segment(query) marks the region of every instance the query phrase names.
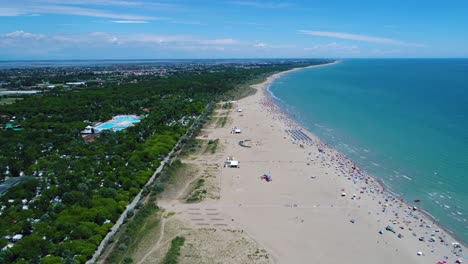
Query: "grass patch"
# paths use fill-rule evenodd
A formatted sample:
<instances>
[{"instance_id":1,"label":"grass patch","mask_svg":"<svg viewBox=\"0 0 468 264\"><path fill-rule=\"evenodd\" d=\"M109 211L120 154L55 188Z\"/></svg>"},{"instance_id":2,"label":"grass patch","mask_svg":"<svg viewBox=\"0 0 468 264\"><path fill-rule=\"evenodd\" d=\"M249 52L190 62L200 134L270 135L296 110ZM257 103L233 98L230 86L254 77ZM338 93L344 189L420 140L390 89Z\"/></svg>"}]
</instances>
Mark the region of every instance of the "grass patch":
<instances>
[{"instance_id":1,"label":"grass patch","mask_svg":"<svg viewBox=\"0 0 468 264\"><path fill-rule=\"evenodd\" d=\"M228 117L226 116L222 118L221 127L224 127L226 125Z\"/></svg>"},{"instance_id":2,"label":"grass patch","mask_svg":"<svg viewBox=\"0 0 468 264\"><path fill-rule=\"evenodd\" d=\"M169 218L175 215L177 213L173 212L168 212L165 217L165 218Z\"/></svg>"},{"instance_id":3,"label":"grass patch","mask_svg":"<svg viewBox=\"0 0 468 264\"><path fill-rule=\"evenodd\" d=\"M158 209L153 199L149 199L150 201L140 207L133 216L129 218L119 234L117 240L112 243L116 243L112 250L106 259L106 263L132 263L133 261L129 256L138 246L140 240L149 230L158 226L159 222L159 217L156 216ZM130 211L128 215L131 215Z\"/></svg>"},{"instance_id":4,"label":"grass patch","mask_svg":"<svg viewBox=\"0 0 468 264\"><path fill-rule=\"evenodd\" d=\"M217 152L216 151L219 145L219 139L214 139L216 140L209 140L205 152L209 151L213 154Z\"/></svg>"},{"instance_id":5,"label":"grass patch","mask_svg":"<svg viewBox=\"0 0 468 264\"><path fill-rule=\"evenodd\" d=\"M164 264L177 264L178 262L178 258L180 255L180 251L185 242L185 238L180 236L178 236L172 240L170 248L162 262Z\"/></svg>"},{"instance_id":6,"label":"grass patch","mask_svg":"<svg viewBox=\"0 0 468 264\"><path fill-rule=\"evenodd\" d=\"M193 203L202 201L205 197L207 193L208 192L204 189L203 189L205 182L205 180L203 179L198 179L194 188L191 194L186 200L189 203Z\"/></svg>"},{"instance_id":7,"label":"grass patch","mask_svg":"<svg viewBox=\"0 0 468 264\"><path fill-rule=\"evenodd\" d=\"M213 126L217 123L218 119L218 117L214 116L209 116L211 117L207 118L207 121L205 127Z\"/></svg>"},{"instance_id":8,"label":"grass patch","mask_svg":"<svg viewBox=\"0 0 468 264\"><path fill-rule=\"evenodd\" d=\"M106 263L133 263L131 256L138 248L139 244L153 229L158 227L160 222L160 216L159 209L156 205L156 196L164 191L165 187L175 182L179 171L184 168L185 165L180 160L176 159L163 170L153 186L150 190L148 195L141 199L141 205L136 208L134 212L129 212L126 222L120 229L113 242L115 244L111 251L105 260ZM169 212L166 216L173 216L175 212Z\"/></svg>"},{"instance_id":9,"label":"grass patch","mask_svg":"<svg viewBox=\"0 0 468 264\"><path fill-rule=\"evenodd\" d=\"M222 105L222 109L231 109L232 107L232 103L228 102L223 104Z\"/></svg>"},{"instance_id":10,"label":"grass patch","mask_svg":"<svg viewBox=\"0 0 468 264\"><path fill-rule=\"evenodd\" d=\"M0 98L0 105L10 104L14 104L13 103L17 102L17 100L23 100L23 98L9 97L5 97L7 98Z\"/></svg>"},{"instance_id":11,"label":"grass patch","mask_svg":"<svg viewBox=\"0 0 468 264\"><path fill-rule=\"evenodd\" d=\"M186 157L191 154L193 154L200 150L203 147L205 140L194 138L189 138L181 151L179 155L182 157Z\"/></svg>"},{"instance_id":12,"label":"grass patch","mask_svg":"<svg viewBox=\"0 0 468 264\"><path fill-rule=\"evenodd\" d=\"M177 176L179 171L185 168L187 166L186 165L182 163L180 159L176 159L171 163L167 166L165 168L157 178L154 185L154 190L157 194L161 194L164 190L169 184L174 184L176 181Z\"/></svg>"},{"instance_id":13,"label":"grass patch","mask_svg":"<svg viewBox=\"0 0 468 264\"><path fill-rule=\"evenodd\" d=\"M220 117L217 121L217 127L224 127L226 124L228 120L228 116L226 115L227 116Z\"/></svg>"}]
</instances>

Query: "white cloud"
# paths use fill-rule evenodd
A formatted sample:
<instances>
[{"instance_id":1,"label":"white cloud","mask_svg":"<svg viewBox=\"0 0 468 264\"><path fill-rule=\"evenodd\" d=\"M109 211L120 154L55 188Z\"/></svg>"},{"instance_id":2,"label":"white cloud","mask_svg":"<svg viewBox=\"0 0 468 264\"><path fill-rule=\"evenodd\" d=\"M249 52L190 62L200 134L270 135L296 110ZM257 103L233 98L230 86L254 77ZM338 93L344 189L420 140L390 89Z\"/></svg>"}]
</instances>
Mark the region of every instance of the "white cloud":
<instances>
[{"instance_id":1,"label":"white cloud","mask_svg":"<svg viewBox=\"0 0 468 264\"><path fill-rule=\"evenodd\" d=\"M136 20L115 20L111 21L112 23L123 24L145 24L149 23L148 21Z\"/></svg>"},{"instance_id":2,"label":"white cloud","mask_svg":"<svg viewBox=\"0 0 468 264\"><path fill-rule=\"evenodd\" d=\"M52 14L58 14L71 15L84 16L105 18L109 18L125 20L147 20L160 19L162 18L155 17L136 15L130 14L126 14L110 12L96 9L84 8L71 6L55 5L46 5L48 6L33 7L29 9L32 11L27 13Z\"/></svg>"},{"instance_id":3,"label":"white cloud","mask_svg":"<svg viewBox=\"0 0 468 264\"><path fill-rule=\"evenodd\" d=\"M24 15L27 13L25 13L20 10L16 8L7 8L1 7L0 10L0 17L4 17L17 16Z\"/></svg>"},{"instance_id":4,"label":"white cloud","mask_svg":"<svg viewBox=\"0 0 468 264\"><path fill-rule=\"evenodd\" d=\"M387 38L383 38L364 35L337 32L319 31L303 30L298 31L303 34L317 36L334 38L350 40L361 41L365 42L385 44L405 46L418 47L424 47L424 45L413 43L405 42L398 40Z\"/></svg>"},{"instance_id":5,"label":"white cloud","mask_svg":"<svg viewBox=\"0 0 468 264\"><path fill-rule=\"evenodd\" d=\"M30 33L20 30L5 34L0 35L0 46L6 46L18 48L25 47L27 48L37 46L75 47L86 47L90 48L97 47L104 47L110 44L114 45L118 45L126 47L142 47L155 48L178 49L185 49L188 47L202 49L212 49L223 50L225 46L242 45L239 41L231 38L205 39L194 36L174 35L140 34L113 34L105 32L95 32L86 34L72 35L65 35L61 34L55 35L47 35Z\"/></svg>"},{"instance_id":6,"label":"white cloud","mask_svg":"<svg viewBox=\"0 0 468 264\"><path fill-rule=\"evenodd\" d=\"M39 40L45 38L46 36L42 34L36 34L25 32L23 30L20 30L5 34L4 33L4 38L11 39L32 39Z\"/></svg>"},{"instance_id":7,"label":"white cloud","mask_svg":"<svg viewBox=\"0 0 468 264\"><path fill-rule=\"evenodd\" d=\"M124 20L156 20L165 19L161 17L139 15L124 13L120 13L104 10L106 9L100 9L86 8L70 4L69 2L63 1L43 1L26 1L26 3L19 3L15 1L4 1L0 0L0 16L14 16L29 15L33 14L37 15L44 14L53 14L68 15L83 16L105 18ZM102 2L110 2L108 1L99 1ZM89 1L81 1L85 3ZM74 2L80 2L79 0Z\"/></svg>"},{"instance_id":8,"label":"white cloud","mask_svg":"<svg viewBox=\"0 0 468 264\"><path fill-rule=\"evenodd\" d=\"M227 39L220 39L202 40L201 43L204 44L212 44L219 45L217 44L225 45L229 45L238 43L238 41L230 38L225 38Z\"/></svg>"},{"instance_id":9,"label":"white cloud","mask_svg":"<svg viewBox=\"0 0 468 264\"><path fill-rule=\"evenodd\" d=\"M263 49L291 49L296 48L296 45L286 44L274 45L262 42L258 42L253 45L254 48Z\"/></svg>"},{"instance_id":10,"label":"white cloud","mask_svg":"<svg viewBox=\"0 0 468 264\"><path fill-rule=\"evenodd\" d=\"M290 7L292 4L284 2L264 2L246 1L230 1L229 3L237 5L254 7L258 8L271 9L278 9L283 8Z\"/></svg>"},{"instance_id":11,"label":"white cloud","mask_svg":"<svg viewBox=\"0 0 468 264\"><path fill-rule=\"evenodd\" d=\"M270 45L265 44L267 43L260 42L258 44L257 42L254 46L254 47L259 48L265 48L269 46Z\"/></svg>"},{"instance_id":12,"label":"white cloud","mask_svg":"<svg viewBox=\"0 0 468 264\"><path fill-rule=\"evenodd\" d=\"M86 54L103 50L107 51L110 50L117 54L121 51L133 51L129 54L139 54L136 52L146 52L149 54L170 54L180 52L188 53L193 52L192 56L198 56L198 51L208 54L210 52L220 52L228 54L253 54L250 56L257 56L260 50L267 52L273 52L271 56L278 56L283 51L288 51L289 56L295 51L302 51L302 49L298 49L293 45L273 45L260 42L255 42L243 41L232 38L207 38L191 35L172 35L150 34L120 34L105 32L97 32L82 34L35 34L19 30L6 34L0 35L0 54L8 52L9 56L26 56L37 53L37 50L41 50L44 56L50 55L52 57L58 54L77 54L71 51L80 52Z\"/></svg>"},{"instance_id":13,"label":"white cloud","mask_svg":"<svg viewBox=\"0 0 468 264\"><path fill-rule=\"evenodd\" d=\"M48 4L69 5L83 5L106 6L111 6L132 7L139 7L146 8L150 7L167 8L172 8L177 6L171 4L163 3L152 1L116 0L58 0L21 0L22 4L23 5L35 5L33 4L40 5ZM13 2L14 1L6 0L5 1ZM16 0L19 2L20 0Z\"/></svg>"},{"instance_id":14,"label":"white cloud","mask_svg":"<svg viewBox=\"0 0 468 264\"><path fill-rule=\"evenodd\" d=\"M66 0L68 1L60 0L32 0L32 2L40 3L57 4L79 5L99 5L120 6L137 6L143 4L140 2L136 1L132 1L110 0Z\"/></svg>"},{"instance_id":15,"label":"white cloud","mask_svg":"<svg viewBox=\"0 0 468 264\"><path fill-rule=\"evenodd\" d=\"M348 45L341 45L335 42L330 42L332 43L313 45L315 46L303 48L305 49L303 50L310 51L325 51L344 52L359 52L359 50L358 46L354 45L346 46Z\"/></svg>"},{"instance_id":16,"label":"white cloud","mask_svg":"<svg viewBox=\"0 0 468 264\"><path fill-rule=\"evenodd\" d=\"M204 26L208 24L197 21L193 21L177 20L170 20L166 22L168 22L174 24L192 25L199 25Z\"/></svg>"}]
</instances>

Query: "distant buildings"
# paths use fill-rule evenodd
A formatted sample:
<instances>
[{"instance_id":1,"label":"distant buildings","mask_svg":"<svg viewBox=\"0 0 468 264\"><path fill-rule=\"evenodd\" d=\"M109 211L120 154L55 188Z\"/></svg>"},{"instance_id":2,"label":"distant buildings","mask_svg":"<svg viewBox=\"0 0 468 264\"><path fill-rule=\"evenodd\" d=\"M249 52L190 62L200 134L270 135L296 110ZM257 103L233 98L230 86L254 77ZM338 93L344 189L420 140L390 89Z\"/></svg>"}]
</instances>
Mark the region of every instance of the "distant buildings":
<instances>
[{"instance_id":1,"label":"distant buildings","mask_svg":"<svg viewBox=\"0 0 468 264\"><path fill-rule=\"evenodd\" d=\"M66 85L75 86L85 85L87 83L83 82L66 82Z\"/></svg>"}]
</instances>

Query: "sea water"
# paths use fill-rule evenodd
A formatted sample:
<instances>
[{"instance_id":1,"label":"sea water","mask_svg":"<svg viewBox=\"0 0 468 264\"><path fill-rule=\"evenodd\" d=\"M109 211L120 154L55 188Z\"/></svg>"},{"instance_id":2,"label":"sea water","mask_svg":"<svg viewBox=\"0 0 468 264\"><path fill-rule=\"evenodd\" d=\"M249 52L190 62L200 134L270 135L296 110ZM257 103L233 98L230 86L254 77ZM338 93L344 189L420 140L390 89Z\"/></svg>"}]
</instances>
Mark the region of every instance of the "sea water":
<instances>
[{"instance_id":1,"label":"sea water","mask_svg":"<svg viewBox=\"0 0 468 264\"><path fill-rule=\"evenodd\" d=\"M316 68L310 68L285 74L270 85L269 90L277 104L301 125L347 156L370 174L378 178L392 191L407 201L422 200L418 204L458 238L466 243L468 239L468 59L400 59L370 60L345 60L337 64Z\"/></svg>"}]
</instances>

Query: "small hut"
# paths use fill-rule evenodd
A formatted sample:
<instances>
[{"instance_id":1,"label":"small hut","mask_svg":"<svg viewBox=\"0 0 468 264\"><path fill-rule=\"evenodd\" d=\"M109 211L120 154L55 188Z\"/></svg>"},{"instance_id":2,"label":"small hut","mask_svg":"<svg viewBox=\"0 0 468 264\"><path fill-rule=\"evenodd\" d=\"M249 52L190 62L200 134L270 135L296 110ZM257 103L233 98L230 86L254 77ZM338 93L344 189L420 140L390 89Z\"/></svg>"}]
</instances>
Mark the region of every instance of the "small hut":
<instances>
[{"instance_id":1,"label":"small hut","mask_svg":"<svg viewBox=\"0 0 468 264\"><path fill-rule=\"evenodd\" d=\"M228 160L227 162L226 160L225 167L234 168L239 168L239 161L233 160Z\"/></svg>"}]
</instances>

